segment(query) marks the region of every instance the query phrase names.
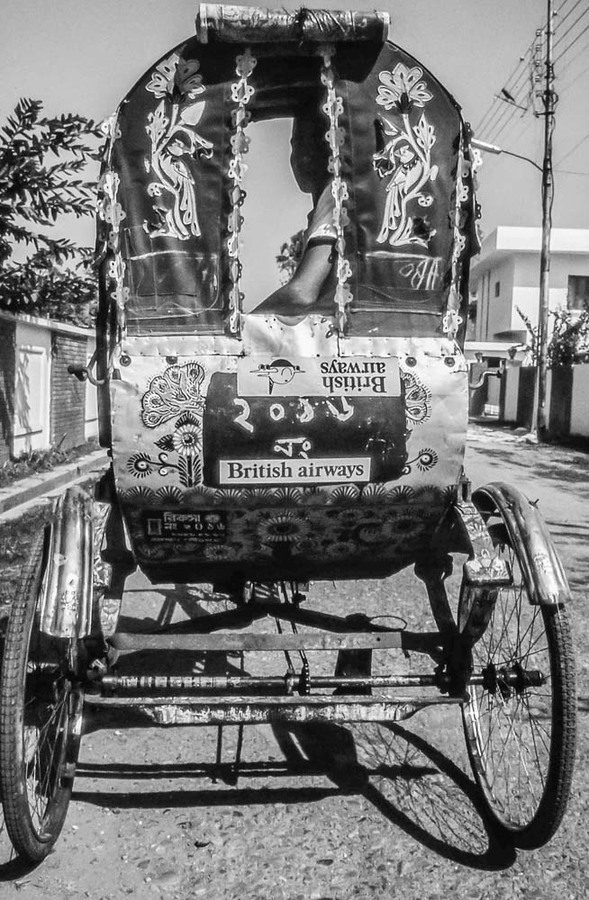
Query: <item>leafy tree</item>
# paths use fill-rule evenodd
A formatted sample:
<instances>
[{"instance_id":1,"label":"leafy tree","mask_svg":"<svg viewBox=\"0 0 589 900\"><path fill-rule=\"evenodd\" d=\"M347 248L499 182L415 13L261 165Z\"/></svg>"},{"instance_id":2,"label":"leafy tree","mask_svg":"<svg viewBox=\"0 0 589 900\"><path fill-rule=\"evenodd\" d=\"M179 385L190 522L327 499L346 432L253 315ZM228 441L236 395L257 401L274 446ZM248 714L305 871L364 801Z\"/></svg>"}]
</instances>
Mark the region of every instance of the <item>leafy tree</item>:
<instances>
[{"instance_id":1,"label":"leafy tree","mask_svg":"<svg viewBox=\"0 0 589 900\"><path fill-rule=\"evenodd\" d=\"M42 116L42 101L22 98L0 131L0 307L8 311L51 316L63 320L86 322L96 294L96 282L91 267L92 252L57 234L54 225L65 216L83 217L95 212L95 184L83 179L87 165L98 158L98 139L101 133L95 123L84 117L68 113L54 118Z\"/></svg>"},{"instance_id":2,"label":"leafy tree","mask_svg":"<svg viewBox=\"0 0 589 900\"><path fill-rule=\"evenodd\" d=\"M547 348L547 358L549 366L565 366L589 361L589 308L581 311L565 308L551 311L554 320L552 332ZM538 341L538 328L532 325L530 319L517 307L518 313L524 322L531 338L531 344L532 360L535 365L538 361L539 350Z\"/></svg>"},{"instance_id":3,"label":"leafy tree","mask_svg":"<svg viewBox=\"0 0 589 900\"><path fill-rule=\"evenodd\" d=\"M581 312L568 309L564 309L555 311L552 336L548 346L549 363L553 366L565 366L585 362L589 359L589 310L585 309Z\"/></svg>"}]
</instances>

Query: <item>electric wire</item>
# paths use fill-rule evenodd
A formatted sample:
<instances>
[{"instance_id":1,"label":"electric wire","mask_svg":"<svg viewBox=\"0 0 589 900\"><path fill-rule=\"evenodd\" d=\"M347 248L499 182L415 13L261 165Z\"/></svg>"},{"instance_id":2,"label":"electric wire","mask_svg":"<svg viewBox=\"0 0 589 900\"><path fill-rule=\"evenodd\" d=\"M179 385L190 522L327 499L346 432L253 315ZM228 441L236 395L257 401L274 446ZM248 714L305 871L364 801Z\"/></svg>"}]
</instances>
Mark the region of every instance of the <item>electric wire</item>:
<instances>
[{"instance_id":1,"label":"electric wire","mask_svg":"<svg viewBox=\"0 0 589 900\"><path fill-rule=\"evenodd\" d=\"M531 89L529 82L529 75L533 49L535 41L534 39L520 60L519 64L510 77L507 84L514 99L515 104L495 102L482 119L478 130L493 134L500 127L502 132L512 120L517 116L518 112L522 115L529 109Z\"/></svg>"},{"instance_id":2,"label":"electric wire","mask_svg":"<svg viewBox=\"0 0 589 900\"><path fill-rule=\"evenodd\" d=\"M529 100L532 88L526 88L525 82L530 76L530 67L533 61L532 56L534 45L537 38L534 39L507 80L506 87L514 98L515 102L509 111L509 101L501 105L501 101L498 97L487 110L479 121L476 128L477 132L503 133L517 114L517 108L527 100L526 111L530 105ZM577 8L584 0L576 0L573 6L562 16L566 6L566 2L560 6L557 15L562 17L558 19L556 28L560 28L571 16ZM557 43L561 42L567 36L589 11L585 9L560 38ZM566 54L582 35L583 31L565 49L559 58ZM538 29L545 39L546 33L546 26L542 29Z\"/></svg>"},{"instance_id":3,"label":"electric wire","mask_svg":"<svg viewBox=\"0 0 589 900\"><path fill-rule=\"evenodd\" d=\"M523 106L521 101L527 99L527 92L524 92L515 98L515 104L505 100L502 105L497 107L494 115L486 122L479 125L477 131L493 134L500 129L502 131L515 117L524 115L528 108Z\"/></svg>"},{"instance_id":4,"label":"electric wire","mask_svg":"<svg viewBox=\"0 0 589 900\"><path fill-rule=\"evenodd\" d=\"M519 85L522 74L525 74L526 58L531 54L533 47L533 41L513 71L508 77L505 82L505 88L513 95L517 93L519 89ZM477 132L487 126L486 120L489 115L491 115L494 107L498 107L502 112L504 107L500 104L510 101L502 101L497 96L492 103L490 108L485 112L477 124ZM523 68L524 71L520 74L519 70Z\"/></svg>"},{"instance_id":5,"label":"electric wire","mask_svg":"<svg viewBox=\"0 0 589 900\"><path fill-rule=\"evenodd\" d=\"M564 98L565 102L569 97L568 90L583 78L589 71L589 66L587 66L579 72L572 73L570 78L564 83L557 82L559 97Z\"/></svg>"},{"instance_id":6,"label":"electric wire","mask_svg":"<svg viewBox=\"0 0 589 900\"><path fill-rule=\"evenodd\" d=\"M517 76L515 84L510 91L515 101L514 105L507 103L503 106L496 100L481 119L477 131L491 134L495 142L510 129L510 134L513 134L513 126L517 124L517 115L520 111L520 121L526 113L518 108L526 98L526 90L518 90L525 72L518 72L523 65L528 66L532 63L531 55L534 44L534 40L510 77L511 81ZM589 9L585 8L562 34L562 27L573 15L576 10L586 0L578 0L562 15L567 5L565 1L556 13L555 40L553 47L562 46L563 42L585 18L589 13ZM553 64L566 58L574 47L589 30L589 23L573 37L553 60ZM586 50L584 45L560 70L559 75L561 79L564 72L568 72L571 67ZM566 82L558 85L562 94L575 80L588 71L589 66ZM546 27L541 33L546 36ZM509 142L515 141L513 136ZM531 89L527 94L529 99ZM524 134L527 129L519 134Z\"/></svg>"},{"instance_id":7,"label":"electric wire","mask_svg":"<svg viewBox=\"0 0 589 900\"><path fill-rule=\"evenodd\" d=\"M567 47L563 50L561 54L554 59L553 64L555 64L565 56L580 39L581 37L589 31L589 22L585 27Z\"/></svg>"},{"instance_id":8,"label":"electric wire","mask_svg":"<svg viewBox=\"0 0 589 900\"><path fill-rule=\"evenodd\" d=\"M562 22L559 22L555 31L555 36L558 35L555 40L553 49L556 50L557 48L565 39L578 23L589 14L589 9L585 7L585 9L575 21L570 26L562 35L558 29L562 26Z\"/></svg>"},{"instance_id":9,"label":"electric wire","mask_svg":"<svg viewBox=\"0 0 589 900\"><path fill-rule=\"evenodd\" d=\"M557 20L557 26L562 26L570 17L578 6L587 1L585 0L577 0L569 11L563 16L561 14L568 1L569 0L565 0L558 10L555 11L555 16Z\"/></svg>"},{"instance_id":10,"label":"electric wire","mask_svg":"<svg viewBox=\"0 0 589 900\"><path fill-rule=\"evenodd\" d=\"M557 165L563 162L570 156L584 143L589 139L589 133L587 133L565 154L557 161Z\"/></svg>"},{"instance_id":11,"label":"electric wire","mask_svg":"<svg viewBox=\"0 0 589 900\"><path fill-rule=\"evenodd\" d=\"M476 126L476 134L487 135L495 142L508 133L510 137L509 144L517 145L535 120L525 116L530 109L533 83L526 87L526 81L530 79L533 62L533 51L537 35L505 82L505 88L513 99L513 103L497 95ZM589 31L589 23L585 24L589 12L589 8L585 6L586 0L576 0L570 5L569 0L565 0L554 14L553 27L553 66L560 62L557 85L561 95L577 80L589 71L589 65L574 75L571 69L580 58L584 57L588 47L587 43L583 43L575 54L571 56L572 51ZM589 173L563 170L558 167L589 139L588 134L583 137L555 163L555 171L560 174L585 176ZM538 30L546 40L547 26ZM572 75L566 82L562 80L564 72ZM581 13L573 18L580 6ZM519 127L525 118L524 128ZM561 52L555 52L559 47Z\"/></svg>"}]
</instances>

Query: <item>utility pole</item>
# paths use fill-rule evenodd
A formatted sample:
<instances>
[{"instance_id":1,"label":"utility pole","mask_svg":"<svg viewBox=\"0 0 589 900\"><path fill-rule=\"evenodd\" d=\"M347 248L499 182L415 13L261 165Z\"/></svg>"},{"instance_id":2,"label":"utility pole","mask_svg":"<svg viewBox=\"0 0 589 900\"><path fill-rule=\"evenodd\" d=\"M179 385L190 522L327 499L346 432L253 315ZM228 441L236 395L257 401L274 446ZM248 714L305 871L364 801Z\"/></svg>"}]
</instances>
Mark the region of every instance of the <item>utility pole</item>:
<instances>
[{"instance_id":1,"label":"utility pole","mask_svg":"<svg viewBox=\"0 0 589 900\"><path fill-rule=\"evenodd\" d=\"M552 139L555 126L555 109L557 98L554 88L554 73L552 57L553 31L553 0L547 0L546 48L545 59L545 87L543 96L544 112L544 153L542 169L542 233L540 267L538 337L538 353L536 379L536 414L533 418L532 429L535 427L538 442L545 439L547 427L546 392L547 382L547 360L549 304L550 246L554 189L552 155Z\"/></svg>"}]
</instances>

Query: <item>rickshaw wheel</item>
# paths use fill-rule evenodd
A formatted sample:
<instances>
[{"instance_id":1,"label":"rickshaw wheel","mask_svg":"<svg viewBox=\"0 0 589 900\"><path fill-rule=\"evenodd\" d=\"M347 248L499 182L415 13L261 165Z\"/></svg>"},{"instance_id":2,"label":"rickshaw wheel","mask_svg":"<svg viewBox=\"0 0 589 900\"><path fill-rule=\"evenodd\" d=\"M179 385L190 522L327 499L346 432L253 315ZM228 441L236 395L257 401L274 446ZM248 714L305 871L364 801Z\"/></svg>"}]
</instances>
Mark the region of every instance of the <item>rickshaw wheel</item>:
<instances>
[{"instance_id":1,"label":"rickshaw wheel","mask_svg":"<svg viewBox=\"0 0 589 900\"><path fill-rule=\"evenodd\" d=\"M24 571L20 588L14 600L5 639L0 688L0 787L7 831L17 854L32 862L41 861L51 850L63 826L72 791L74 771L78 755L83 697L73 678L76 650L75 641L56 641L40 633L38 625L38 604L45 566L43 542L39 540Z\"/></svg>"},{"instance_id":2,"label":"rickshaw wheel","mask_svg":"<svg viewBox=\"0 0 589 900\"><path fill-rule=\"evenodd\" d=\"M469 685L469 700L463 706L463 722L471 764L491 818L520 848L533 849L542 846L554 835L564 815L570 791L574 762L576 730L576 701L572 641L565 607L561 604L533 606L531 602L533 567L539 564L536 558L525 557L525 533L513 533L514 519L508 525L497 503L494 508L483 512L498 556L506 559L513 574L512 585L498 589L494 610L487 628L472 650L473 672L483 676L483 684ZM554 558L550 538L546 536L545 560ZM485 493L485 506L490 499Z\"/></svg>"}]
</instances>

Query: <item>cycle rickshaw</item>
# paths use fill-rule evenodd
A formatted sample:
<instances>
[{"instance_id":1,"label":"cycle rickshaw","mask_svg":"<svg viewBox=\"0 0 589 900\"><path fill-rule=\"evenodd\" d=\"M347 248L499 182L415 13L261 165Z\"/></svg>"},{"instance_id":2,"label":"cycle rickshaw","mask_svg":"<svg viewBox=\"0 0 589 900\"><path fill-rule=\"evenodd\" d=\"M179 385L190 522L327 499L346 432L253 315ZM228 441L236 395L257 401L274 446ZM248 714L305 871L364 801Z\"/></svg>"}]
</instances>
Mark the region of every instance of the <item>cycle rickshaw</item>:
<instances>
[{"instance_id":1,"label":"cycle rickshaw","mask_svg":"<svg viewBox=\"0 0 589 900\"><path fill-rule=\"evenodd\" d=\"M298 13L203 5L194 36L152 66L125 98L110 124L101 187L99 227L100 295L95 376L99 394L101 443L110 449L111 467L92 494L73 487L60 499L32 557L6 629L0 695L0 780L7 831L18 854L39 861L50 851L62 827L72 789L85 704L140 709L162 725L397 721L433 704L459 705L470 761L490 818L520 847L536 848L551 838L562 819L570 790L575 742L574 671L566 608L570 589L539 511L512 486L493 482L472 492L463 469L469 379L463 355L469 258L476 251L474 165L467 127L453 98L423 66L388 40L386 15L302 10ZM287 116L293 119L292 168L313 209L293 280L251 311L243 307L240 235L246 211L244 181L251 123ZM387 578L411 566L425 586L436 628L422 631L372 618L359 609L334 615L308 607L307 582ZM118 622L125 579L137 566L152 583L207 584L227 600L224 610L136 633ZM139 675L124 673L125 653L144 650L157 660L179 651L194 654L192 675L165 675L155 663ZM248 655L248 670L212 675L198 663L210 652ZM373 664L379 654L427 660L426 674ZM256 658L298 653L302 666L256 671ZM314 650L336 661L327 674L316 675L305 654ZM453 560L464 563L460 588L449 589ZM274 619L276 633L255 628Z\"/></svg>"}]
</instances>

